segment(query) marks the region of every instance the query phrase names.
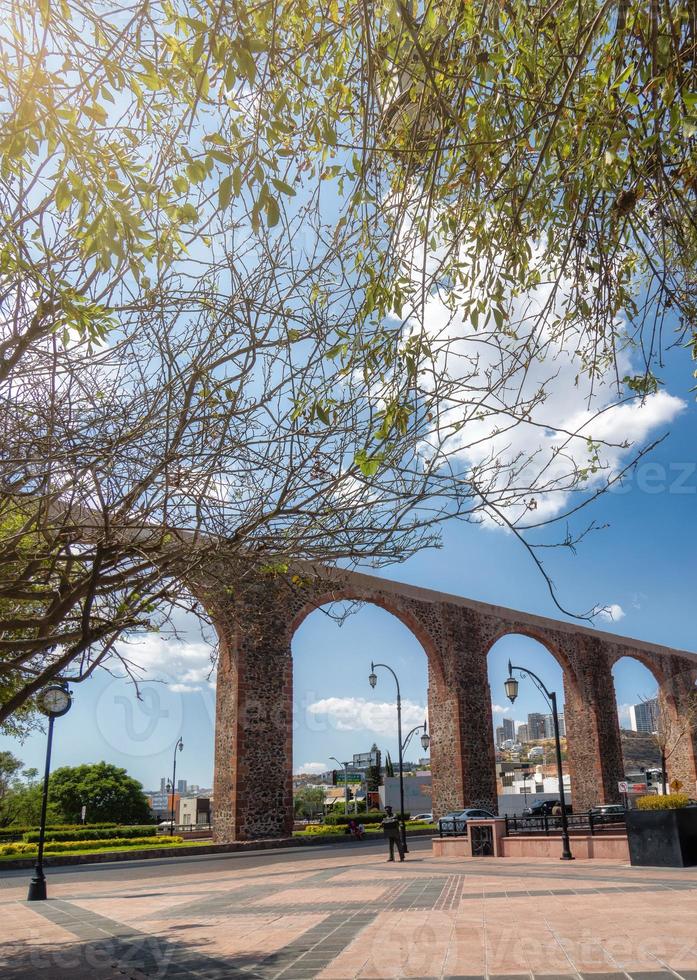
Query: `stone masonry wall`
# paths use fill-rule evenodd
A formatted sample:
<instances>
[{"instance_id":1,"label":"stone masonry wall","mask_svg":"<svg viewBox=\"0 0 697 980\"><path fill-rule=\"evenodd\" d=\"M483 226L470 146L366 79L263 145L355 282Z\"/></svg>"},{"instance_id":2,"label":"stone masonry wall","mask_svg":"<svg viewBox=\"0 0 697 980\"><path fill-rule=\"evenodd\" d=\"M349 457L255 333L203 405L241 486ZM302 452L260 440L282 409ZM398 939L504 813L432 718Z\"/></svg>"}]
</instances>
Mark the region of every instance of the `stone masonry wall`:
<instances>
[{"instance_id":1,"label":"stone masonry wall","mask_svg":"<svg viewBox=\"0 0 697 980\"><path fill-rule=\"evenodd\" d=\"M630 644L594 631L552 621L532 622L533 617L352 573L311 569L290 577L236 572L222 567L195 588L211 615L220 638L221 652L218 675L216 721L214 839L218 842L287 836L292 827L292 637L299 624L311 611L329 602L348 599L375 603L397 616L418 637L428 657L433 816L466 806L480 806L494 810L497 804L491 699L486 658L493 644L503 635L517 632L537 639L556 657L564 672L568 752L575 811L618 798L617 782L624 777L611 666L620 656L634 655ZM675 719L685 716L694 694L697 660L688 664L678 655L635 651L665 685L673 677L668 703ZM678 741L669 768L694 789L696 742L694 731Z\"/></svg>"}]
</instances>

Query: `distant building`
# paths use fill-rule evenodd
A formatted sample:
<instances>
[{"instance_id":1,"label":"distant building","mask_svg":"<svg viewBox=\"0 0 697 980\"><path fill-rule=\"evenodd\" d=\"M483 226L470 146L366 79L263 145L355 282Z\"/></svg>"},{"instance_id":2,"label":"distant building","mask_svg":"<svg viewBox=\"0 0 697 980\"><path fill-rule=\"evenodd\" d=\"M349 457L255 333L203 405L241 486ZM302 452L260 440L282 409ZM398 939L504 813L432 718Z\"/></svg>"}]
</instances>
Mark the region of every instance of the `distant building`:
<instances>
[{"instance_id":1,"label":"distant building","mask_svg":"<svg viewBox=\"0 0 697 980\"><path fill-rule=\"evenodd\" d=\"M503 744L505 736L504 735L504 730L503 726L497 726L495 730L495 744L497 748L501 748Z\"/></svg>"},{"instance_id":2,"label":"distant building","mask_svg":"<svg viewBox=\"0 0 697 980\"><path fill-rule=\"evenodd\" d=\"M551 713L545 716L545 738L554 738L554 729L553 716ZM564 713L560 713L558 716L559 730L560 737L566 736L565 719Z\"/></svg>"},{"instance_id":3,"label":"distant building","mask_svg":"<svg viewBox=\"0 0 697 980\"><path fill-rule=\"evenodd\" d=\"M167 793L168 789L167 788L168 781L166 777L161 777L160 784L160 793L163 794Z\"/></svg>"},{"instance_id":4,"label":"distant building","mask_svg":"<svg viewBox=\"0 0 697 980\"><path fill-rule=\"evenodd\" d=\"M504 717L502 723L504 734L504 740L510 740L515 741L515 723L513 719Z\"/></svg>"},{"instance_id":5,"label":"distant building","mask_svg":"<svg viewBox=\"0 0 697 980\"><path fill-rule=\"evenodd\" d=\"M193 797L182 798L179 803L178 814L178 825L210 826L211 822L211 811L210 798Z\"/></svg>"},{"instance_id":6,"label":"distant building","mask_svg":"<svg viewBox=\"0 0 697 980\"><path fill-rule=\"evenodd\" d=\"M528 725L524 723L519 725L518 724L517 735L517 739L519 743L524 744L530 741Z\"/></svg>"},{"instance_id":7,"label":"distant building","mask_svg":"<svg viewBox=\"0 0 697 980\"><path fill-rule=\"evenodd\" d=\"M187 791L187 780L183 779L177 780L177 785L176 789L177 793L181 794L185 794Z\"/></svg>"},{"instance_id":8,"label":"distant building","mask_svg":"<svg viewBox=\"0 0 697 980\"><path fill-rule=\"evenodd\" d=\"M630 707L630 723L633 731L651 734L658 731L659 721L659 707L657 697Z\"/></svg>"},{"instance_id":9,"label":"distant building","mask_svg":"<svg viewBox=\"0 0 697 980\"><path fill-rule=\"evenodd\" d=\"M532 741L540 740L545 738L545 715L538 713L529 713L527 719L527 723L529 740Z\"/></svg>"}]
</instances>

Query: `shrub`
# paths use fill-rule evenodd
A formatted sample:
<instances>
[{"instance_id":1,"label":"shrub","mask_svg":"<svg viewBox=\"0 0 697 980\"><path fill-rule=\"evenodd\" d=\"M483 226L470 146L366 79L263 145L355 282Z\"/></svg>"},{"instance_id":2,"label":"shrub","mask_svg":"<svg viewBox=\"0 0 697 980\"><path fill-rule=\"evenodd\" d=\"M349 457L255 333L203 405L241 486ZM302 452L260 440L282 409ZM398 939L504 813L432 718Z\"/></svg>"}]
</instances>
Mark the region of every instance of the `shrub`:
<instances>
[{"instance_id":1,"label":"shrub","mask_svg":"<svg viewBox=\"0 0 697 980\"><path fill-rule=\"evenodd\" d=\"M355 820L365 826L372 824L378 824L385 818L386 814L380 811L370 811L366 813L360 813L357 815L331 814L326 817L325 821L327 825L346 825L351 820ZM409 819L410 813L405 813L405 820Z\"/></svg>"},{"instance_id":2,"label":"shrub","mask_svg":"<svg viewBox=\"0 0 697 980\"><path fill-rule=\"evenodd\" d=\"M45 843L45 853L61 853L88 850L96 850L104 848L115 848L169 845L183 843L183 838L176 836L166 836L155 838L149 836L145 837L111 838L98 840L57 841Z\"/></svg>"},{"instance_id":3,"label":"shrub","mask_svg":"<svg viewBox=\"0 0 697 980\"><path fill-rule=\"evenodd\" d=\"M0 843L23 840L26 833L36 833L38 840L39 826L16 825L0 828ZM104 823L70 824L66 823L64 824L48 824L46 829L48 838L48 833L56 831L81 831L96 828L114 828L118 825L114 823Z\"/></svg>"},{"instance_id":4,"label":"shrub","mask_svg":"<svg viewBox=\"0 0 697 980\"><path fill-rule=\"evenodd\" d=\"M38 846L36 844L16 843L0 843L0 856L19 855L32 855L36 854L38 850Z\"/></svg>"},{"instance_id":5,"label":"shrub","mask_svg":"<svg viewBox=\"0 0 697 980\"><path fill-rule=\"evenodd\" d=\"M673 793L661 796L657 795L650 795L639 797L636 802L636 805L639 810L662 810L683 808L689 805L690 799L687 794L681 793Z\"/></svg>"},{"instance_id":6,"label":"shrub","mask_svg":"<svg viewBox=\"0 0 697 980\"><path fill-rule=\"evenodd\" d=\"M114 826L110 828L79 828L54 830L47 828L46 835L46 841L85 841L102 840L111 838L154 837L157 832L157 826ZM23 838L25 842L37 842L39 838L39 831L32 830L24 834Z\"/></svg>"},{"instance_id":7,"label":"shrub","mask_svg":"<svg viewBox=\"0 0 697 980\"><path fill-rule=\"evenodd\" d=\"M345 831L345 827L338 825L321 825L309 825L301 831L296 832L309 836L333 834L343 834Z\"/></svg>"},{"instance_id":8,"label":"shrub","mask_svg":"<svg viewBox=\"0 0 697 980\"><path fill-rule=\"evenodd\" d=\"M178 836L165 836L156 838L148 837L110 838L95 840L60 841L46 842L44 850L46 854L53 854L115 848L166 846L182 843L184 839ZM0 844L0 856L35 856L38 851L38 844L16 842L12 843Z\"/></svg>"}]
</instances>

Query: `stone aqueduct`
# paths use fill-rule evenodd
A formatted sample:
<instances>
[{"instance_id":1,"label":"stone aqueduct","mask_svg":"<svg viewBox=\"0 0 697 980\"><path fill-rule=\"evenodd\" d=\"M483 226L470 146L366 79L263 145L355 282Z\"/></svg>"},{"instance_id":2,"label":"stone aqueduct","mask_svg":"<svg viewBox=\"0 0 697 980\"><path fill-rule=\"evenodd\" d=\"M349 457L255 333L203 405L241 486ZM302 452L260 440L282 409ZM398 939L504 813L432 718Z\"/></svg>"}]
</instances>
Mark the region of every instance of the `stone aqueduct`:
<instances>
[{"instance_id":1,"label":"stone aqueduct","mask_svg":"<svg viewBox=\"0 0 697 980\"><path fill-rule=\"evenodd\" d=\"M697 673L697 655L529 614L353 572L314 567L289 581L285 577L261 576L235 589L207 585L196 589L213 622L220 640L215 737L215 839L225 841L288 836L292 828L292 635L305 617L318 607L337 600L355 600L376 604L398 617L418 638L428 658L428 698L434 816L469 804L495 809L497 801L490 689L486 656L496 640L507 634L522 634L540 641L563 667L569 769L572 781L574 806L578 811L600 802L616 802L623 770L612 666L620 657L631 656L650 668L660 688L663 708L676 726L690 713ZM679 778L693 795L697 776L697 734L692 730L681 737L668 762L669 778Z\"/></svg>"}]
</instances>

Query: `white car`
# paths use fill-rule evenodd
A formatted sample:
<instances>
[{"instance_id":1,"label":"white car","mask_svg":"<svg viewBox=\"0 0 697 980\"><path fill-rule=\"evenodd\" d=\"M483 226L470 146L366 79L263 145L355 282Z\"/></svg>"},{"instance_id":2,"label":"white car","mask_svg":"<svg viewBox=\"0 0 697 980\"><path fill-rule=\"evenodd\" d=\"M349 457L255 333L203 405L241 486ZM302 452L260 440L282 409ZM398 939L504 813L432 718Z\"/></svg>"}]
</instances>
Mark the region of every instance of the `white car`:
<instances>
[{"instance_id":1,"label":"white car","mask_svg":"<svg viewBox=\"0 0 697 980\"><path fill-rule=\"evenodd\" d=\"M431 823L433 822L433 814L429 812L415 815L410 817L410 822L415 822L415 821Z\"/></svg>"},{"instance_id":2,"label":"white car","mask_svg":"<svg viewBox=\"0 0 697 980\"><path fill-rule=\"evenodd\" d=\"M484 809L468 808L461 811L455 811L447 814L440 818L438 822L438 830L441 835L454 835L467 833L467 821L470 819L493 819L494 815Z\"/></svg>"}]
</instances>

